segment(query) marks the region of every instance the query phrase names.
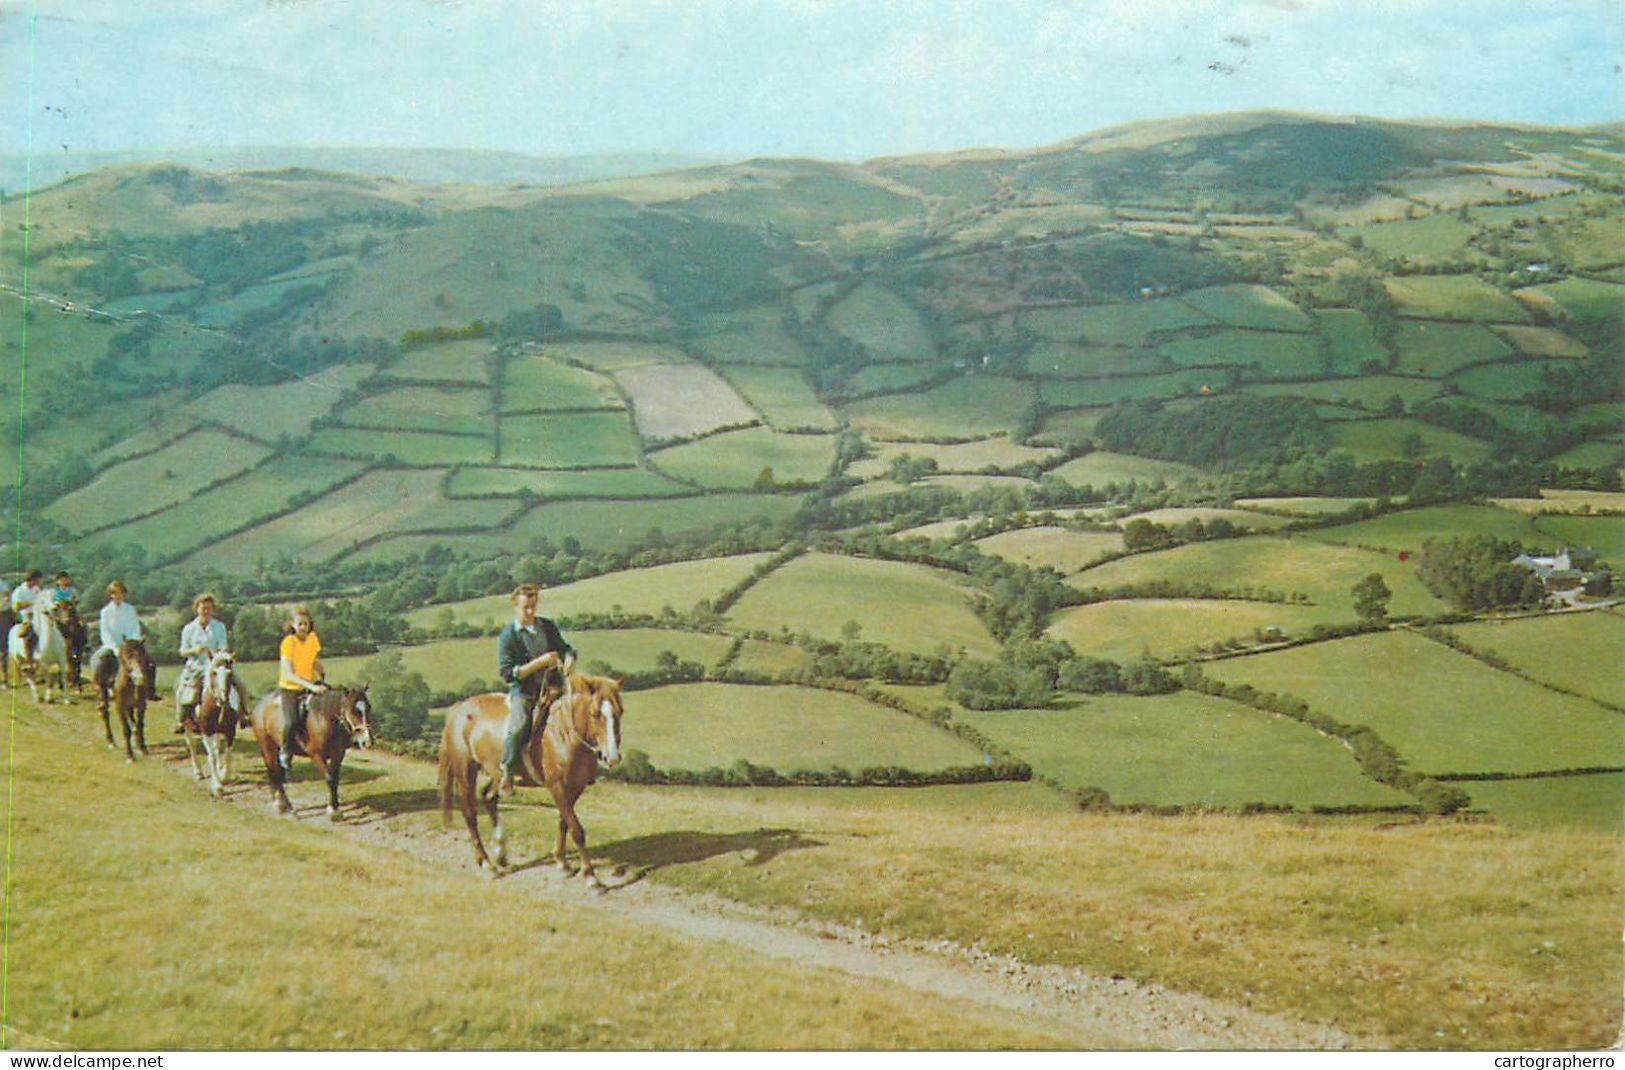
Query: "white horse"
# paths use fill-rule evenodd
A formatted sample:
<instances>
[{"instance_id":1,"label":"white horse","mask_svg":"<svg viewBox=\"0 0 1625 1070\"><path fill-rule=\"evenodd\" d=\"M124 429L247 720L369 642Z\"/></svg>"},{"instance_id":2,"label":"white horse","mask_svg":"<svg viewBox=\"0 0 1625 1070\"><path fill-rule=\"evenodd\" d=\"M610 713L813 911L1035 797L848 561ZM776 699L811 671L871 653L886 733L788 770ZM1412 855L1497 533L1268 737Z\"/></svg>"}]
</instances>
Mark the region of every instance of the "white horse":
<instances>
[{"instance_id":1,"label":"white horse","mask_svg":"<svg viewBox=\"0 0 1625 1070\"><path fill-rule=\"evenodd\" d=\"M193 742L194 733L201 739L211 794L217 796L232 777L231 761L236 732L250 708L246 690L234 672L234 653L221 650L211 658L200 684L197 703L183 719L184 736L195 779L202 780L205 776L204 768L200 766Z\"/></svg>"},{"instance_id":2,"label":"white horse","mask_svg":"<svg viewBox=\"0 0 1625 1070\"><path fill-rule=\"evenodd\" d=\"M51 700L51 672L56 672L61 704L69 703L69 651L67 642L57 625L47 601L43 598L36 601L29 612L28 623L34 634L34 655L29 658L24 637L24 623L15 624L7 637L7 675L11 680L19 676L26 681L35 702L40 702L37 680L43 675L45 682L45 703Z\"/></svg>"}]
</instances>

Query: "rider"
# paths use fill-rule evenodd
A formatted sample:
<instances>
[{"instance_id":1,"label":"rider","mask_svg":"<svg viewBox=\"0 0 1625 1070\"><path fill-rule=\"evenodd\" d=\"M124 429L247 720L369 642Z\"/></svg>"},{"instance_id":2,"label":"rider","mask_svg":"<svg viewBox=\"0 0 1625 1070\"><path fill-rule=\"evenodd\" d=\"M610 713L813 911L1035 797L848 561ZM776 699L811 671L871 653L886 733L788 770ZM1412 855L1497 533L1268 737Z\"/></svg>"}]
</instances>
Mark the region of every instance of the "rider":
<instances>
[{"instance_id":1,"label":"rider","mask_svg":"<svg viewBox=\"0 0 1625 1070\"><path fill-rule=\"evenodd\" d=\"M126 640L142 641L143 634L135 608L125 601L127 591L123 581L115 579L108 584L106 591L109 601L102 609L98 618L100 646L89 660L92 676L96 676L98 663L106 658L117 659L119 646ZM157 698L155 682L148 674L148 696L152 701Z\"/></svg>"},{"instance_id":2,"label":"rider","mask_svg":"<svg viewBox=\"0 0 1625 1070\"><path fill-rule=\"evenodd\" d=\"M306 692L318 694L326 690L325 671L317 657L321 647L309 609L303 605L296 605L290 610L289 621L279 648L280 662L279 695L283 717L283 730L278 760L284 773L291 769L293 740L302 721L301 700Z\"/></svg>"},{"instance_id":3,"label":"rider","mask_svg":"<svg viewBox=\"0 0 1625 1070\"><path fill-rule=\"evenodd\" d=\"M72 584L68 571L61 571L54 577L54 585L42 592L42 597L50 598L52 607L66 603L73 605L76 611L79 596L79 592Z\"/></svg>"},{"instance_id":4,"label":"rider","mask_svg":"<svg viewBox=\"0 0 1625 1070\"><path fill-rule=\"evenodd\" d=\"M15 620L20 622L28 619L35 603L42 596L41 586L42 574L38 569L28 571L21 584L12 591L9 604ZM35 654L37 637L30 627L24 634L25 652L31 660Z\"/></svg>"},{"instance_id":5,"label":"rider","mask_svg":"<svg viewBox=\"0 0 1625 1070\"><path fill-rule=\"evenodd\" d=\"M509 686L507 698L509 714L505 724L505 736L498 789L501 796L511 795L515 773L519 770L523 750L531 730L531 710L540 706L541 716L536 731L545 727L549 705L560 689L554 683L561 660L567 669L576 652L562 637L553 621L536 616L540 592L536 585L527 583L515 588L511 596L515 618L503 627L498 640L499 674Z\"/></svg>"},{"instance_id":6,"label":"rider","mask_svg":"<svg viewBox=\"0 0 1625 1070\"><path fill-rule=\"evenodd\" d=\"M229 641L224 623L214 617L215 603L213 595L205 592L198 595L194 600L195 619L185 624L180 637L179 652L186 660L176 681L176 732L183 732L185 718L195 707L199 700L201 687L211 659L220 651L227 649Z\"/></svg>"}]
</instances>

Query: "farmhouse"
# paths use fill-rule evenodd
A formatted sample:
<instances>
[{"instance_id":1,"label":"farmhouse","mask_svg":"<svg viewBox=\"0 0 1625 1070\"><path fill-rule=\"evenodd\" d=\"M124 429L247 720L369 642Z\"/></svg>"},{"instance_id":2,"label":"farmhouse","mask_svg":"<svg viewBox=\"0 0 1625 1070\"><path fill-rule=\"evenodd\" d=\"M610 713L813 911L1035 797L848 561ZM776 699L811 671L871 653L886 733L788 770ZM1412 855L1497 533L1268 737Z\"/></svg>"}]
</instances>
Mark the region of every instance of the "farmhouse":
<instances>
[{"instance_id":1,"label":"farmhouse","mask_svg":"<svg viewBox=\"0 0 1625 1070\"><path fill-rule=\"evenodd\" d=\"M1560 548L1553 556L1521 554L1512 562L1536 572L1548 591L1569 590L1583 586L1588 594L1607 594L1611 588L1611 576L1607 569L1597 569L1597 554L1591 547L1579 548Z\"/></svg>"}]
</instances>

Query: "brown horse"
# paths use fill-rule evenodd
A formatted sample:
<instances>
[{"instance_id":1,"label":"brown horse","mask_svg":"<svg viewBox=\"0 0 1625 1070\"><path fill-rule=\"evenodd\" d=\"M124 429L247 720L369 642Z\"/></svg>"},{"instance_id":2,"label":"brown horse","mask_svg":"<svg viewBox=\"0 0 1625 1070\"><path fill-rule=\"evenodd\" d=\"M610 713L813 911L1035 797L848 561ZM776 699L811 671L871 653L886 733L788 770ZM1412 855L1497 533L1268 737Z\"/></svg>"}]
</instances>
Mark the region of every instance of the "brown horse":
<instances>
[{"instance_id":1,"label":"brown horse","mask_svg":"<svg viewBox=\"0 0 1625 1070\"><path fill-rule=\"evenodd\" d=\"M566 675L566 691L552 703L545 731L533 732L523 753L525 775L522 782L548 788L560 816L553 860L567 873L566 833L572 838L581 858L583 878L602 888L587 851L585 832L575 812L575 802L596 776L600 762L612 767L620 761L620 725L623 713L619 681L605 677L587 677L572 672ZM482 874L492 877L505 862L505 841L498 810L496 787L508 708L505 695L487 692L464 699L448 711L439 758L439 779L443 812L448 819L454 795L458 798L472 840L476 864ZM478 831L478 802L482 799L493 823L494 860L487 855ZM476 790L480 772L487 778L483 788Z\"/></svg>"},{"instance_id":2,"label":"brown horse","mask_svg":"<svg viewBox=\"0 0 1625 1070\"><path fill-rule=\"evenodd\" d=\"M131 747L132 723L137 744L143 756L149 753L144 738L144 724L147 700L147 655L142 643L134 640L124 640L119 647L116 674L111 689L112 701L118 712L128 761L134 762L134 753ZM100 708L109 749L116 747L110 726L108 706L104 703Z\"/></svg>"},{"instance_id":3,"label":"brown horse","mask_svg":"<svg viewBox=\"0 0 1625 1070\"><path fill-rule=\"evenodd\" d=\"M204 674L197 703L189 706L181 721L189 758L192 763L195 779L204 780L204 770L199 764L193 741L194 734L201 739L210 782L210 795L219 796L223 785L231 779L231 756L238 726L247 726L249 705L246 690L234 672L234 654L229 651L220 651L213 656Z\"/></svg>"},{"instance_id":4,"label":"brown horse","mask_svg":"<svg viewBox=\"0 0 1625 1070\"><path fill-rule=\"evenodd\" d=\"M309 696L303 731L297 734L292 752L309 756L327 783L329 797L327 815L336 820L339 812L338 786L341 766L346 751L350 746L371 747L370 705L366 689L331 688ZM279 691L274 690L256 703L249 717L249 723L258 742L267 772L274 810L278 813L292 813L292 808L284 787L285 777L277 757L285 727Z\"/></svg>"}]
</instances>

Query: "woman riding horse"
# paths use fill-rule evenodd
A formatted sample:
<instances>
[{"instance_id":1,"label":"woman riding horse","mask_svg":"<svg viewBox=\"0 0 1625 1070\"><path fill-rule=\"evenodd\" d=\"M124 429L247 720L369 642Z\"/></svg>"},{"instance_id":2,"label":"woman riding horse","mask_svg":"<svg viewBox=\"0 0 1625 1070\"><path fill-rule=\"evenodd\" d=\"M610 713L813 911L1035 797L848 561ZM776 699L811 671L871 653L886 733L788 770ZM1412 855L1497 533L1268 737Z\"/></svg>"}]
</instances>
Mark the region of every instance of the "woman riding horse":
<instances>
[{"instance_id":1,"label":"woman riding horse","mask_svg":"<svg viewBox=\"0 0 1625 1070\"><path fill-rule=\"evenodd\" d=\"M157 700L155 667L145 650L143 631L135 608L126 601L127 589L122 580L114 579L106 587L108 602L101 610L98 618L99 646L89 660L91 678L97 685L99 709L106 715L120 649L125 640L139 644L145 660L144 669L146 696L149 701Z\"/></svg>"},{"instance_id":2,"label":"woman riding horse","mask_svg":"<svg viewBox=\"0 0 1625 1070\"><path fill-rule=\"evenodd\" d=\"M184 627L180 637L179 652L186 659L176 684L176 734L184 734L187 718L193 714L210 661L214 656L227 648L229 641L224 623L214 617L215 601L211 593L201 593L194 600L195 619Z\"/></svg>"},{"instance_id":3,"label":"woman riding horse","mask_svg":"<svg viewBox=\"0 0 1625 1070\"><path fill-rule=\"evenodd\" d=\"M23 580L10 594L9 605L14 623L26 621L31 615L34 604L42 594L41 587L42 574L38 569L28 571ZM26 657L31 660L34 656L35 638L28 634L25 638L26 648Z\"/></svg>"}]
</instances>

